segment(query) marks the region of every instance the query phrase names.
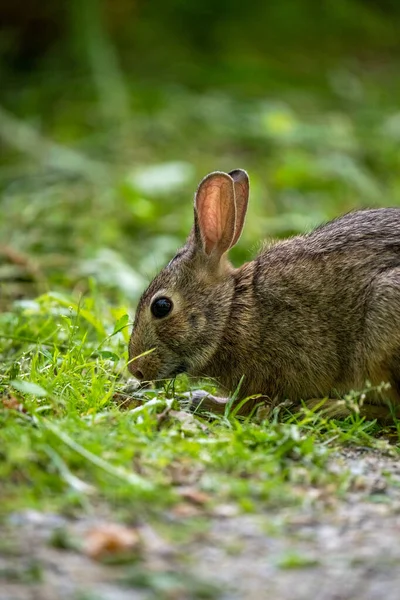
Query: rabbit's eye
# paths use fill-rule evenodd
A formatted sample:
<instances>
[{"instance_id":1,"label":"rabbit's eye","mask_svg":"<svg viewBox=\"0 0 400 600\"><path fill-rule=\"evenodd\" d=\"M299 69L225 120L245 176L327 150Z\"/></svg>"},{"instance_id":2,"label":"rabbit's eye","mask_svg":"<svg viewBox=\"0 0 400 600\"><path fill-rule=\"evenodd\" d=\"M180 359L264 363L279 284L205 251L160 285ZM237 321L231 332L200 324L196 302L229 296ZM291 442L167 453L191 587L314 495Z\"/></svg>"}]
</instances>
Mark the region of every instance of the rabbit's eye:
<instances>
[{"instance_id":1,"label":"rabbit's eye","mask_svg":"<svg viewBox=\"0 0 400 600\"><path fill-rule=\"evenodd\" d=\"M166 316L171 312L173 305L172 301L169 298L163 297L155 299L151 305L151 311L155 318L162 318Z\"/></svg>"}]
</instances>

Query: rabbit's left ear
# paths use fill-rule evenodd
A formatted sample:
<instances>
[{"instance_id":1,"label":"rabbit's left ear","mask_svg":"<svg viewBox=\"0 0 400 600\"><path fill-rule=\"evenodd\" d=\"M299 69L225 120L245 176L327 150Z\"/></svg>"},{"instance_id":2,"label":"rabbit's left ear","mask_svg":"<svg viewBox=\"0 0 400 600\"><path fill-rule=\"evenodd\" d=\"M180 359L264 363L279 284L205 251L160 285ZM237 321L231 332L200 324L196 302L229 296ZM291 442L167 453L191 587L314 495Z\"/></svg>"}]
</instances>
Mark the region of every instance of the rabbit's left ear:
<instances>
[{"instance_id":1,"label":"rabbit's left ear","mask_svg":"<svg viewBox=\"0 0 400 600\"><path fill-rule=\"evenodd\" d=\"M249 194L249 178L246 171L239 169L229 172L230 177L233 178L235 194L236 216L235 231L233 239L230 247L234 246L239 239L243 229L248 204Z\"/></svg>"},{"instance_id":2,"label":"rabbit's left ear","mask_svg":"<svg viewBox=\"0 0 400 600\"><path fill-rule=\"evenodd\" d=\"M230 175L222 172L214 172L205 177L200 184L195 197L195 236L201 244L203 250L207 256L214 257L219 260L224 253L228 251L234 242L236 230L236 210L234 180Z\"/></svg>"}]
</instances>

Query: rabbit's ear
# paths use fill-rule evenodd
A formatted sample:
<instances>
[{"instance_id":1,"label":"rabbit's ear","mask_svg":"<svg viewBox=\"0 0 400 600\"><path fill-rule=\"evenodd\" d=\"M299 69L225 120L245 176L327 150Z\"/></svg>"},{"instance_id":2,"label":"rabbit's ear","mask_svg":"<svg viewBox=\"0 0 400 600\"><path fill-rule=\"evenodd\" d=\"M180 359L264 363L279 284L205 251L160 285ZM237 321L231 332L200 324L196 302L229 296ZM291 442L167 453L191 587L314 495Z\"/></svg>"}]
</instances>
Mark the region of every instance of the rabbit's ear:
<instances>
[{"instance_id":1,"label":"rabbit's ear","mask_svg":"<svg viewBox=\"0 0 400 600\"><path fill-rule=\"evenodd\" d=\"M235 234L236 212L234 184L233 180L228 174L220 172L214 172L205 177L200 184L195 197L195 232L196 242L201 244L204 251L208 256L212 254L215 257L219 259L231 246Z\"/></svg>"},{"instance_id":2,"label":"rabbit's ear","mask_svg":"<svg viewBox=\"0 0 400 600\"><path fill-rule=\"evenodd\" d=\"M228 173L234 182L236 211L236 216L235 233L231 243L231 247L235 245L239 239L243 229L248 204L249 194L249 178L245 170L238 169Z\"/></svg>"}]
</instances>

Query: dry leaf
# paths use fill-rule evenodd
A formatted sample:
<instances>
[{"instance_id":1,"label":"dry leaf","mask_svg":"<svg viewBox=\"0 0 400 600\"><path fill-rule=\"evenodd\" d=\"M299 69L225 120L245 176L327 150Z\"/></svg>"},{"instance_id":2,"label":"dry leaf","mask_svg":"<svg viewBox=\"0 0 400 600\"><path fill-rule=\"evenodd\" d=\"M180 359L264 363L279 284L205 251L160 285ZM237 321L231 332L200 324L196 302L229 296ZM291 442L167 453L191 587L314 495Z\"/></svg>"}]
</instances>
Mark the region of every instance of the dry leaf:
<instances>
[{"instance_id":1,"label":"dry leaf","mask_svg":"<svg viewBox=\"0 0 400 600\"><path fill-rule=\"evenodd\" d=\"M190 502L195 505L202 506L210 501L211 497L207 494L196 488L191 487L180 488L179 493L182 498Z\"/></svg>"},{"instance_id":2,"label":"dry leaf","mask_svg":"<svg viewBox=\"0 0 400 600\"><path fill-rule=\"evenodd\" d=\"M25 412L23 405L16 397L11 395L8 395L1 398L1 401L3 405L3 407L9 410L15 410L21 412Z\"/></svg>"},{"instance_id":3,"label":"dry leaf","mask_svg":"<svg viewBox=\"0 0 400 600\"><path fill-rule=\"evenodd\" d=\"M91 558L98 560L110 555L132 552L138 549L141 542L139 534L135 529L127 527L123 525L111 523L105 523L95 526L87 531L83 547L83 551Z\"/></svg>"},{"instance_id":4,"label":"dry leaf","mask_svg":"<svg viewBox=\"0 0 400 600\"><path fill-rule=\"evenodd\" d=\"M187 503L181 503L176 505L172 508L172 512L176 517L181 518L191 518L196 517L203 514L203 512L199 510L199 508L195 506L191 505Z\"/></svg>"}]
</instances>

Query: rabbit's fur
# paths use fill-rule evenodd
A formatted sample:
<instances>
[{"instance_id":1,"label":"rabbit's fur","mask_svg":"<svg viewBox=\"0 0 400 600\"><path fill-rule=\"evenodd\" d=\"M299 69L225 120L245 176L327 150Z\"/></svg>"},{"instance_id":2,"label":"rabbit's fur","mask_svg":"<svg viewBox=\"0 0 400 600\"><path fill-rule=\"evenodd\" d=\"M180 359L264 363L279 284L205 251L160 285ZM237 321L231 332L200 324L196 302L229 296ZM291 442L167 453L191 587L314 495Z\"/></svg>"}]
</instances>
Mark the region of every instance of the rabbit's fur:
<instances>
[{"instance_id":1,"label":"rabbit's fur","mask_svg":"<svg viewBox=\"0 0 400 600\"><path fill-rule=\"evenodd\" d=\"M337 398L351 390L362 390L368 380L373 386L387 381L391 387L382 395L369 393L366 401L372 404L389 400L393 405L400 404L400 208L363 210L347 214L317 228L311 232L266 246L254 260L236 269L228 262L227 252L238 240L244 223L249 189L247 173L237 170L229 174L212 173L201 182L195 197L195 223L186 244L152 282L139 302L129 347L131 372L140 379L149 380L169 378L181 373L216 378L225 393L234 392L243 376L238 400L259 393L267 401L288 399L296 403L317 398ZM170 315L155 319L149 307L158 297L167 297L174 303ZM243 404L242 413L249 413L256 400ZM371 416L377 414L371 405Z\"/></svg>"}]
</instances>

